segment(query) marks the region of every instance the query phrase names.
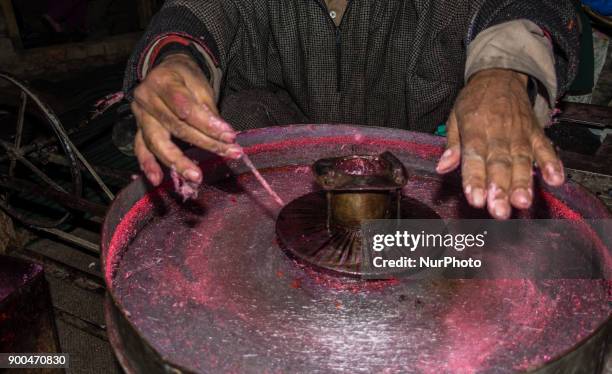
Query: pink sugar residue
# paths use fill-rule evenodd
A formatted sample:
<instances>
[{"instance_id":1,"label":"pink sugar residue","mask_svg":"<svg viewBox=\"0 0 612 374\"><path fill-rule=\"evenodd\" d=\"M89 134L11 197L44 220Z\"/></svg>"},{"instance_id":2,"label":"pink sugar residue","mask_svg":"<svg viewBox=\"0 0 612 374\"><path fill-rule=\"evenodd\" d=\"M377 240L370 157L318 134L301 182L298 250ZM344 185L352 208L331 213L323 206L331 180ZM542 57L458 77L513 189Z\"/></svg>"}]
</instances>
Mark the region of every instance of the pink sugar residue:
<instances>
[{"instance_id":1,"label":"pink sugar residue","mask_svg":"<svg viewBox=\"0 0 612 374\"><path fill-rule=\"evenodd\" d=\"M338 170L345 173L349 175L353 175L360 176L382 174L387 167L384 161L376 159L371 159L356 157L340 161L336 166Z\"/></svg>"},{"instance_id":2,"label":"pink sugar residue","mask_svg":"<svg viewBox=\"0 0 612 374\"><path fill-rule=\"evenodd\" d=\"M139 223L153 210L153 200L156 196L160 196L162 190L160 188L148 193L131 207L131 208L123 217L115 229L106 254L105 268L104 270L106 283L109 287L113 284L112 280L116 266L121 257L121 253L124 249L137 233L139 229Z\"/></svg>"},{"instance_id":3,"label":"pink sugar residue","mask_svg":"<svg viewBox=\"0 0 612 374\"><path fill-rule=\"evenodd\" d=\"M186 180L182 176L178 174L174 167L171 170L171 177L174 187L175 191L179 194L184 202L191 199L197 199L200 185L194 182Z\"/></svg>"},{"instance_id":4,"label":"pink sugar residue","mask_svg":"<svg viewBox=\"0 0 612 374\"><path fill-rule=\"evenodd\" d=\"M339 146L356 143L367 145L369 144L383 147L387 149L397 149L414 154L422 158L431 160L439 158L444 151L444 147L433 145L407 141L378 138L363 136L356 140L354 136L331 136L329 137L316 138L294 139L260 144L244 147L245 153L252 154L271 152L278 150L291 149L302 149L313 145L326 144L338 144Z\"/></svg>"},{"instance_id":5,"label":"pink sugar residue","mask_svg":"<svg viewBox=\"0 0 612 374\"><path fill-rule=\"evenodd\" d=\"M354 279L350 278L340 277L320 272L307 265L303 265L297 262L295 262L297 266L301 268L306 276L303 280L309 280L320 286L337 291L341 291L353 293L372 292L381 291L385 289L399 284L399 279L377 280Z\"/></svg>"},{"instance_id":6,"label":"pink sugar residue","mask_svg":"<svg viewBox=\"0 0 612 374\"><path fill-rule=\"evenodd\" d=\"M573 210L567 205L553 195L549 192L545 191L541 191L540 195L550 208L551 208L552 212L551 217L558 217L567 219L572 220L582 220L583 218L580 214Z\"/></svg>"}]
</instances>

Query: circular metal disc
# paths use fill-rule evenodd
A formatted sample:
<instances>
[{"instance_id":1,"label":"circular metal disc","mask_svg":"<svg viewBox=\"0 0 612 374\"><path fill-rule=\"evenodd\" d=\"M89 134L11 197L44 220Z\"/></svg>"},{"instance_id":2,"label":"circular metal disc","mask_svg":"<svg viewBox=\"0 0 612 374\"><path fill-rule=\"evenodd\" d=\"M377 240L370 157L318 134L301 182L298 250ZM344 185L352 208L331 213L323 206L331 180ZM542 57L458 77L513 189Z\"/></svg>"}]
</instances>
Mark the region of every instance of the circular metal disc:
<instances>
[{"instance_id":1,"label":"circular metal disc","mask_svg":"<svg viewBox=\"0 0 612 374\"><path fill-rule=\"evenodd\" d=\"M171 366L194 372L309 372L506 373L541 368L572 351L603 328L610 315L609 282L594 280L413 280L366 281L330 275L292 260L278 245L275 227L280 210L238 162L227 167L217 161L205 165L208 181L197 201L185 204L162 188L139 200L124 193L117 200L108 217L103 238L106 278L116 309L155 356ZM261 131L239 140L263 174L286 202L317 191L310 167L315 159L353 153L377 153L389 149L409 168L409 179L402 194L425 204L443 218L486 218L486 212L469 207L463 198L460 180L457 176L441 177L434 173L435 158L442 152L441 142L434 147L426 143L430 139L393 130L363 129L358 142L350 143L352 128L328 126L320 129L305 127ZM536 190L535 205L519 217L580 219L580 214L546 191ZM555 193L570 193L579 206L593 207L593 200L571 185ZM503 263L515 267L511 258ZM139 190L134 185L126 193Z\"/></svg>"}]
</instances>

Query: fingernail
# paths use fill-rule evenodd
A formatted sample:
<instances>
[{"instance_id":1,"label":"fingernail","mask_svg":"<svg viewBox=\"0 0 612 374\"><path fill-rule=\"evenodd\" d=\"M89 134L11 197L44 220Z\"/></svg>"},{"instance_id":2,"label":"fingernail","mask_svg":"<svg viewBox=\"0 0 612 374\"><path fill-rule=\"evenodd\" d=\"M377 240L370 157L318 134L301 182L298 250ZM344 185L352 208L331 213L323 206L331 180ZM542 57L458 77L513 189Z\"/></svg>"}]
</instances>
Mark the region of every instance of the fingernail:
<instances>
[{"instance_id":1,"label":"fingernail","mask_svg":"<svg viewBox=\"0 0 612 374\"><path fill-rule=\"evenodd\" d=\"M513 192L512 197L512 201L514 205L520 208L526 208L530 205L531 201L531 195L527 189L523 188L518 188Z\"/></svg>"},{"instance_id":2,"label":"fingernail","mask_svg":"<svg viewBox=\"0 0 612 374\"><path fill-rule=\"evenodd\" d=\"M564 176L563 177L563 172L560 172L558 168L551 162L551 163L546 164L545 169L545 173L547 174L548 178L547 178L549 183L555 185L556 185L560 184L563 180Z\"/></svg>"},{"instance_id":3,"label":"fingernail","mask_svg":"<svg viewBox=\"0 0 612 374\"><path fill-rule=\"evenodd\" d=\"M446 170L449 166L447 164L449 160L453 154L453 149L448 148L443 154L442 154L440 158L436 168L438 172L440 172Z\"/></svg>"},{"instance_id":4,"label":"fingernail","mask_svg":"<svg viewBox=\"0 0 612 374\"><path fill-rule=\"evenodd\" d=\"M185 178L190 180L193 182L199 182L201 177L199 172L193 169L189 169L184 172L184 176Z\"/></svg>"},{"instance_id":5,"label":"fingernail","mask_svg":"<svg viewBox=\"0 0 612 374\"><path fill-rule=\"evenodd\" d=\"M464 192L466 195L470 195L472 191L472 187L471 185L467 185L464 190Z\"/></svg>"},{"instance_id":6,"label":"fingernail","mask_svg":"<svg viewBox=\"0 0 612 374\"><path fill-rule=\"evenodd\" d=\"M223 142L228 143L232 143L234 142L236 138L236 134L232 132L226 132L222 134L220 138Z\"/></svg>"},{"instance_id":7,"label":"fingernail","mask_svg":"<svg viewBox=\"0 0 612 374\"><path fill-rule=\"evenodd\" d=\"M211 115L209 118L209 122L210 126L215 127L213 128L220 129L228 127L226 125L225 127L225 122L223 121L218 117L214 115Z\"/></svg>"},{"instance_id":8,"label":"fingernail","mask_svg":"<svg viewBox=\"0 0 612 374\"><path fill-rule=\"evenodd\" d=\"M209 125L215 128L220 129L226 131L232 131L232 129L230 125L225 121L218 116L213 113L208 107L207 105L203 105L203 109L205 113L206 113L208 117Z\"/></svg>"},{"instance_id":9,"label":"fingernail","mask_svg":"<svg viewBox=\"0 0 612 374\"><path fill-rule=\"evenodd\" d=\"M453 150L449 148L443 153L440 160L444 160L448 158L452 155L453 151Z\"/></svg>"},{"instance_id":10,"label":"fingernail","mask_svg":"<svg viewBox=\"0 0 612 374\"><path fill-rule=\"evenodd\" d=\"M507 204L504 203L500 200L496 200L493 207L494 213L496 218L507 218L508 214L508 209Z\"/></svg>"},{"instance_id":11,"label":"fingernail","mask_svg":"<svg viewBox=\"0 0 612 374\"><path fill-rule=\"evenodd\" d=\"M559 170L559 177L560 175L562 182L565 178L564 166L563 164L560 160L558 164Z\"/></svg>"},{"instance_id":12,"label":"fingernail","mask_svg":"<svg viewBox=\"0 0 612 374\"><path fill-rule=\"evenodd\" d=\"M162 176L155 172L149 172L144 174L146 175L150 183L154 186L158 186L161 182Z\"/></svg>"},{"instance_id":13,"label":"fingernail","mask_svg":"<svg viewBox=\"0 0 612 374\"><path fill-rule=\"evenodd\" d=\"M232 159L238 159L243 156L243 151L241 147L239 146L231 146L226 152L226 156Z\"/></svg>"},{"instance_id":14,"label":"fingernail","mask_svg":"<svg viewBox=\"0 0 612 374\"><path fill-rule=\"evenodd\" d=\"M474 206L479 207L483 207L485 202L485 197L484 190L481 188L474 188L472 194L472 201Z\"/></svg>"}]
</instances>

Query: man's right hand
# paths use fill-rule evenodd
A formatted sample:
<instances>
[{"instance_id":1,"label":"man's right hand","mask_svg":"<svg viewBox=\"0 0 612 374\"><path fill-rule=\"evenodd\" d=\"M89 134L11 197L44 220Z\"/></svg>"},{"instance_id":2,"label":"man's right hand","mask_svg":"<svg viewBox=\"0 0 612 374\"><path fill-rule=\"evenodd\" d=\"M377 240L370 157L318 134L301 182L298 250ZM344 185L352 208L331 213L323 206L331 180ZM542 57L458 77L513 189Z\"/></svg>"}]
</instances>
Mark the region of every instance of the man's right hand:
<instances>
[{"instance_id":1,"label":"man's right hand","mask_svg":"<svg viewBox=\"0 0 612 374\"><path fill-rule=\"evenodd\" d=\"M221 119L214 101L213 91L200 68L191 56L176 53L167 57L151 71L135 90L131 107L138 123L138 130L135 140L135 153L139 161L141 169L153 185L158 186L164 177L158 160L168 167L176 170L185 180L199 184L202 180L202 171L194 162L184 155L172 140L173 136L198 147L229 158L240 158L242 151L239 145L235 144L236 134L229 124Z\"/></svg>"}]
</instances>

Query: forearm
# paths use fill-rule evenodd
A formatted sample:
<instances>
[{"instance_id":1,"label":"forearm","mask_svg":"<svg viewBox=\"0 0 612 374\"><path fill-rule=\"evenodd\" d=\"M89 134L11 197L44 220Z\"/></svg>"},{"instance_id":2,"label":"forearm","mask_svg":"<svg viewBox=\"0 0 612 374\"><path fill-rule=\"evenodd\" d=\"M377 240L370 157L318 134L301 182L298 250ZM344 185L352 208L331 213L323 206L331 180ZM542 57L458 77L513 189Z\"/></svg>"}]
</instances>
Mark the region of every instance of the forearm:
<instances>
[{"instance_id":1,"label":"forearm","mask_svg":"<svg viewBox=\"0 0 612 374\"><path fill-rule=\"evenodd\" d=\"M537 117L541 125L547 125L550 119L551 110L554 106L558 93L558 88L553 47L550 38L533 22L526 20L517 20L503 23L484 30L468 46L465 76L466 81L479 72L490 69L504 69L516 71L524 74L530 78L529 83L525 85L529 90L530 97Z\"/></svg>"}]
</instances>

